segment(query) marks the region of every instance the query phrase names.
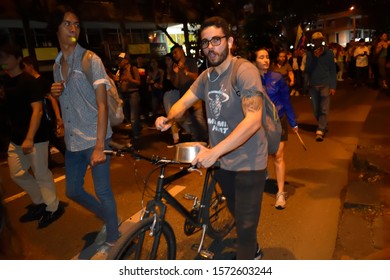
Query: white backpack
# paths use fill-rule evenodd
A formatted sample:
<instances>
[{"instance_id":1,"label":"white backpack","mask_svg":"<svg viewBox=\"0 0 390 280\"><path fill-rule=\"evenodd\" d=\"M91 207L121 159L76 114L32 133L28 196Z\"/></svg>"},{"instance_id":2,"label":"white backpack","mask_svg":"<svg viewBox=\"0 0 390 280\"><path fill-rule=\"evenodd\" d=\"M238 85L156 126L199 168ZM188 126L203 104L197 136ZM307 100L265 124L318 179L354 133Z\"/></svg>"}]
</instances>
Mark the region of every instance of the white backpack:
<instances>
[{"instance_id":1,"label":"white backpack","mask_svg":"<svg viewBox=\"0 0 390 280\"><path fill-rule=\"evenodd\" d=\"M106 77L110 84L110 88L107 92L108 117L111 126L115 126L119 125L123 122L124 118L123 109L123 102L119 95L114 81L107 75ZM82 67L83 71L92 87L93 85L91 70L91 59L93 55L95 55L92 51L86 50L83 56L82 63Z\"/></svg>"}]
</instances>

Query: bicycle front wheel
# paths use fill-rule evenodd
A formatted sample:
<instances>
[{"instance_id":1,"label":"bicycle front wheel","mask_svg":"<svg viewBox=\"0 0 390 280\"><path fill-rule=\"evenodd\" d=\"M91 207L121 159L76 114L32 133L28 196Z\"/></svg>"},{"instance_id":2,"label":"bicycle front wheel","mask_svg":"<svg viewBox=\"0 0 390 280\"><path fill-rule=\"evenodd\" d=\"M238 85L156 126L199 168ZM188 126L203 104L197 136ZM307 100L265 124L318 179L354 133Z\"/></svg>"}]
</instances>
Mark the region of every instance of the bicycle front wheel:
<instances>
[{"instance_id":1,"label":"bicycle front wheel","mask_svg":"<svg viewBox=\"0 0 390 280\"><path fill-rule=\"evenodd\" d=\"M207 234L214 239L220 239L226 236L231 230L234 226L235 222L233 216L229 210L227 206L226 197L222 194L222 190L220 186L213 177L212 174L209 175L207 185L208 183L207 191L205 197L205 210L203 220L206 225L207 223Z\"/></svg>"},{"instance_id":2,"label":"bicycle front wheel","mask_svg":"<svg viewBox=\"0 0 390 280\"><path fill-rule=\"evenodd\" d=\"M149 260L151 259L172 260L176 258L176 242L174 233L170 225L165 222L161 222L159 231L153 230L153 236L150 235L153 227L154 219L152 216L139 222L122 236L117 242L117 243L108 256L108 259L115 260Z\"/></svg>"}]
</instances>

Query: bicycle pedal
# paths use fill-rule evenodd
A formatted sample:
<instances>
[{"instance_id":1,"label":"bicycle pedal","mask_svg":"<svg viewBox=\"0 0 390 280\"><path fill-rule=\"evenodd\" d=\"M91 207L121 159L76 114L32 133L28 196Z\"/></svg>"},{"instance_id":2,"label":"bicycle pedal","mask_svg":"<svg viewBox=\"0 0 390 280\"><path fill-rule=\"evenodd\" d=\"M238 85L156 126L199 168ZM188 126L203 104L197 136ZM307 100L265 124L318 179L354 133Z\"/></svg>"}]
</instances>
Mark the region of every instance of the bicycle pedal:
<instances>
[{"instance_id":1,"label":"bicycle pedal","mask_svg":"<svg viewBox=\"0 0 390 280\"><path fill-rule=\"evenodd\" d=\"M202 259L206 259L210 260L214 259L214 253L210 251L203 249L199 252L199 254Z\"/></svg>"},{"instance_id":2,"label":"bicycle pedal","mask_svg":"<svg viewBox=\"0 0 390 280\"><path fill-rule=\"evenodd\" d=\"M195 200L196 198L197 197L191 194L187 193L183 195L183 199L184 198L188 200Z\"/></svg>"}]
</instances>

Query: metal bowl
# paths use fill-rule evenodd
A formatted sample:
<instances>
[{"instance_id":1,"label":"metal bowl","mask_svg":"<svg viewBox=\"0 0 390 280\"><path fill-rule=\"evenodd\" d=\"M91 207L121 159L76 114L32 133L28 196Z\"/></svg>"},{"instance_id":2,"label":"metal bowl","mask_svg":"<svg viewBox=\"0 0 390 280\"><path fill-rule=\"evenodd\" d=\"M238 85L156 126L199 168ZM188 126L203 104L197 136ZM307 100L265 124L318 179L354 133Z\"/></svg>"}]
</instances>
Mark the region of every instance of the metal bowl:
<instances>
[{"instance_id":1,"label":"metal bowl","mask_svg":"<svg viewBox=\"0 0 390 280\"><path fill-rule=\"evenodd\" d=\"M176 148L175 160L182 163L191 163L198 153L199 152L199 148L194 145L198 144L202 145L206 147L208 143L202 142L186 142L184 143L180 143L175 146Z\"/></svg>"}]
</instances>

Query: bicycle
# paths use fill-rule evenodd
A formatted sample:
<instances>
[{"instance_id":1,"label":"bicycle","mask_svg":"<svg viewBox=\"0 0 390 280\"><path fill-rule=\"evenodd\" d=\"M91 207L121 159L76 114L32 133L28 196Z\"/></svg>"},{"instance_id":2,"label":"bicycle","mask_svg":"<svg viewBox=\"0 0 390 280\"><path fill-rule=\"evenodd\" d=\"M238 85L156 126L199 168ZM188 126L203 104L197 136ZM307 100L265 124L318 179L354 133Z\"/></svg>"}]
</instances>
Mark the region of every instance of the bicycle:
<instances>
[{"instance_id":1,"label":"bicycle","mask_svg":"<svg viewBox=\"0 0 390 280\"><path fill-rule=\"evenodd\" d=\"M209 167L206 172L200 201L197 197L187 194L187 199L193 199L194 202L191 210L187 210L181 203L165 189L172 182L189 174L194 171L202 172L193 166L184 164L178 161L155 157L147 157L130 150L130 154L138 160L141 159L149 161L159 167L155 170L161 170L157 181L154 198L148 201L139 222L135 223L129 230L122 235L108 255L107 259L115 260L132 259L166 259L170 260L176 258L176 239L175 234L172 228L165 218L168 204L178 211L185 218L184 229L186 235L191 235L198 229L202 230L201 238L198 249L198 253L202 258L211 259L214 257L213 253L203 248L204 239L206 234L214 239L221 239L229 233L234 226L234 220L227 206L226 199L223 195L219 185L214 178L213 173L217 166ZM165 177L165 171L167 166L172 164L181 165L180 171L176 172L169 176ZM114 153L121 156L122 151Z\"/></svg>"}]
</instances>

